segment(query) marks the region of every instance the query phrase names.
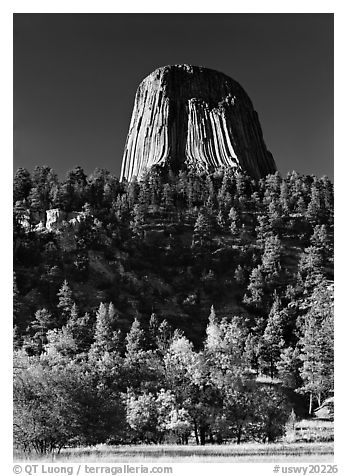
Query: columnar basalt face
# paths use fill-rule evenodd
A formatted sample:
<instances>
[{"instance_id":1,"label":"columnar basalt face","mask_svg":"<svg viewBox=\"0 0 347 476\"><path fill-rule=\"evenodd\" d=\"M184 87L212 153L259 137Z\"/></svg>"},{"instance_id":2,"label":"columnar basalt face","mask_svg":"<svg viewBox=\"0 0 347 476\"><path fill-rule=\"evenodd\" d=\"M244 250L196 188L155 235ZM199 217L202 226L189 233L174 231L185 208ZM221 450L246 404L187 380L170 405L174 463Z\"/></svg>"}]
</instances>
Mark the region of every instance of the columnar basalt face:
<instances>
[{"instance_id":1,"label":"columnar basalt face","mask_svg":"<svg viewBox=\"0 0 347 476\"><path fill-rule=\"evenodd\" d=\"M142 174L153 166L164 166L176 173L180 170L211 171L221 167L231 167L242 169L256 179L276 171L275 163L271 154L266 148L257 114L248 96L238 83L222 73L201 67L185 65L174 65L157 69L142 81L137 91L122 163L121 176L129 181L134 177L141 178Z\"/></svg>"}]
</instances>

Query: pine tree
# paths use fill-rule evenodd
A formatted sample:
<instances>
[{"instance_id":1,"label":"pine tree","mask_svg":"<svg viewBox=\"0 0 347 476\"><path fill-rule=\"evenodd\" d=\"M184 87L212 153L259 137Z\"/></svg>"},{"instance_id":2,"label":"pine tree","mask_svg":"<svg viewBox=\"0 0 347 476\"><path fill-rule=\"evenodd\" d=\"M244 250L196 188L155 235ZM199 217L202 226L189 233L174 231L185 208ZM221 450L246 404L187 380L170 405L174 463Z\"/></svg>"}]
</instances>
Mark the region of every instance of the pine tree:
<instances>
[{"instance_id":1,"label":"pine tree","mask_svg":"<svg viewBox=\"0 0 347 476\"><path fill-rule=\"evenodd\" d=\"M139 205L143 207L145 211L151 203L152 197L153 192L150 179L150 172L147 172L142 178L140 182L139 183L139 192L138 201Z\"/></svg>"},{"instance_id":2,"label":"pine tree","mask_svg":"<svg viewBox=\"0 0 347 476\"><path fill-rule=\"evenodd\" d=\"M42 203L42 198L40 192L37 187L32 187L29 194L28 199L28 200L30 207L30 211L36 213L34 212L39 212L45 210L45 206L43 202Z\"/></svg>"},{"instance_id":3,"label":"pine tree","mask_svg":"<svg viewBox=\"0 0 347 476\"><path fill-rule=\"evenodd\" d=\"M280 208L279 204L272 199L269 204L268 207L268 215L269 225L274 232L277 233L281 234L283 227L282 211Z\"/></svg>"},{"instance_id":4,"label":"pine tree","mask_svg":"<svg viewBox=\"0 0 347 476\"><path fill-rule=\"evenodd\" d=\"M215 306L211 305L209 318L209 322L215 324L217 321L217 319L214 307Z\"/></svg>"},{"instance_id":5,"label":"pine tree","mask_svg":"<svg viewBox=\"0 0 347 476\"><path fill-rule=\"evenodd\" d=\"M213 215L214 213L215 208L215 204L214 197L213 199L210 195L207 200L205 202L205 206L206 210L209 215Z\"/></svg>"},{"instance_id":6,"label":"pine tree","mask_svg":"<svg viewBox=\"0 0 347 476\"><path fill-rule=\"evenodd\" d=\"M289 191L287 182L284 178L280 186L280 199L279 199L282 210L284 214L288 214L290 210L289 209Z\"/></svg>"},{"instance_id":7,"label":"pine tree","mask_svg":"<svg viewBox=\"0 0 347 476\"><path fill-rule=\"evenodd\" d=\"M277 201L279 200L280 192L280 188L282 181L278 171L273 174L268 175L265 179L266 193L267 201L266 199L265 203L269 203L272 201Z\"/></svg>"},{"instance_id":8,"label":"pine tree","mask_svg":"<svg viewBox=\"0 0 347 476\"><path fill-rule=\"evenodd\" d=\"M70 313L70 316L68 322L70 326L75 326L78 322L79 318L79 314L78 309L76 303L73 303Z\"/></svg>"},{"instance_id":9,"label":"pine tree","mask_svg":"<svg viewBox=\"0 0 347 476\"><path fill-rule=\"evenodd\" d=\"M106 182L104 186L103 195L103 201L108 208L112 203L114 199L118 194L120 191L120 185L118 177L114 176L115 175L108 174L106 178Z\"/></svg>"},{"instance_id":10,"label":"pine tree","mask_svg":"<svg viewBox=\"0 0 347 476\"><path fill-rule=\"evenodd\" d=\"M71 313L72 308L74 304L72 292L70 287L66 279L65 279L57 295L59 299L57 306L58 309L60 309L62 317L62 322L65 323L69 317Z\"/></svg>"},{"instance_id":11,"label":"pine tree","mask_svg":"<svg viewBox=\"0 0 347 476\"><path fill-rule=\"evenodd\" d=\"M283 349L280 355L280 358L277 363L277 369L279 378L282 380L282 383L284 387L295 389L299 387L301 382L299 370L301 366L300 353L297 347L294 348L290 346Z\"/></svg>"},{"instance_id":12,"label":"pine tree","mask_svg":"<svg viewBox=\"0 0 347 476\"><path fill-rule=\"evenodd\" d=\"M157 207L160 205L162 196L162 181L160 173L154 168L152 168L150 172L149 179L151 193L150 204L155 207Z\"/></svg>"},{"instance_id":13,"label":"pine tree","mask_svg":"<svg viewBox=\"0 0 347 476\"><path fill-rule=\"evenodd\" d=\"M334 208L334 189L333 185L327 176L323 176L320 180L322 196L322 198L326 212L331 215L331 219L333 214Z\"/></svg>"},{"instance_id":14,"label":"pine tree","mask_svg":"<svg viewBox=\"0 0 347 476\"><path fill-rule=\"evenodd\" d=\"M234 236L236 235L238 231L239 219L238 214L235 208L233 207L232 206L229 212L228 217L230 221L230 227L229 227L231 235Z\"/></svg>"},{"instance_id":15,"label":"pine tree","mask_svg":"<svg viewBox=\"0 0 347 476\"><path fill-rule=\"evenodd\" d=\"M70 316L67 322L66 327L67 331L71 334L75 342L76 347L78 351L82 352L86 352L89 348L92 342L93 338L92 330L89 313L88 315L87 311L81 318L76 304L74 303L71 310Z\"/></svg>"},{"instance_id":16,"label":"pine tree","mask_svg":"<svg viewBox=\"0 0 347 476\"><path fill-rule=\"evenodd\" d=\"M312 414L314 397L316 397L319 405L320 405L321 389L323 384L320 370L321 364L320 360L321 354L321 349L319 348L320 336L320 330L317 325L317 321L313 316L309 316L306 320L304 334L301 340L302 352L301 357L303 364L300 373L305 385L300 390L309 394L310 398L309 409L309 414Z\"/></svg>"},{"instance_id":17,"label":"pine tree","mask_svg":"<svg viewBox=\"0 0 347 476\"><path fill-rule=\"evenodd\" d=\"M331 239L328 233L327 226L324 224L320 225L315 225L312 236L310 238L311 243L320 254L322 258L322 265L325 266L328 264L329 260L332 261L332 251L333 247L332 246Z\"/></svg>"},{"instance_id":18,"label":"pine tree","mask_svg":"<svg viewBox=\"0 0 347 476\"><path fill-rule=\"evenodd\" d=\"M224 207L228 207L231 205L232 199L233 194L234 196L235 188L235 179L232 173L229 169L225 169L223 174L222 183L220 188L218 192L218 201L221 208Z\"/></svg>"},{"instance_id":19,"label":"pine tree","mask_svg":"<svg viewBox=\"0 0 347 476\"><path fill-rule=\"evenodd\" d=\"M289 172L287 175L288 191L290 206L292 208L297 212L296 207L296 203L297 205L299 201L303 200L305 206L305 202L302 195L303 194L302 187L302 181L297 172L293 171L294 172Z\"/></svg>"},{"instance_id":20,"label":"pine tree","mask_svg":"<svg viewBox=\"0 0 347 476\"><path fill-rule=\"evenodd\" d=\"M313 223L319 222L323 215L323 207L320 188L321 188L319 183L317 179L315 179L311 187L311 192L310 201L308 205L306 215L309 220Z\"/></svg>"},{"instance_id":21,"label":"pine tree","mask_svg":"<svg viewBox=\"0 0 347 476\"><path fill-rule=\"evenodd\" d=\"M163 195L162 193L163 199L163 203L166 209L169 210L173 207L173 191L170 184L169 183L165 183L163 187Z\"/></svg>"},{"instance_id":22,"label":"pine tree","mask_svg":"<svg viewBox=\"0 0 347 476\"><path fill-rule=\"evenodd\" d=\"M213 304L211 308L207 328L206 326L206 331L205 350L212 352L221 347L222 339L222 333L218 323Z\"/></svg>"},{"instance_id":23,"label":"pine tree","mask_svg":"<svg viewBox=\"0 0 347 476\"><path fill-rule=\"evenodd\" d=\"M27 199L30 192L32 186L32 182L30 174L25 168L19 167L16 172L13 181L13 201L14 205L17 201L22 201Z\"/></svg>"},{"instance_id":24,"label":"pine tree","mask_svg":"<svg viewBox=\"0 0 347 476\"><path fill-rule=\"evenodd\" d=\"M163 385L163 363L159 353L155 350L145 350L145 333L140 324L139 320L135 318L129 331L125 339L126 346L124 364L125 374L125 379L127 387L138 393L141 392L154 392Z\"/></svg>"},{"instance_id":25,"label":"pine tree","mask_svg":"<svg viewBox=\"0 0 347 476\"><path fill-rule=\"evenodd\" d=\"M52 191L58 184L58 179L57 175L50 167L46 166L37 166L34 170L32 176L32 187L29 194L28 199L32 209L34 211L44 212L45 210L49 209L52 203Z\"/></svg>"},{"instance_id":26,"label":"pine tree","mask_svg":"<svg viewBox=\"0 0 347 476\"><path fill-rule=\"evenodd\" d=\"M283 331L283 324L280 309L280 303L279 299L276 295L272 306L264 333L260 341L259 354L261 368L263 372L269 374L271 378L274 378L276 371L276 365L280 357L282 349L284 348Z\"/></svg>"},{"instance_id":27,"label":"pine tree","mask_svg":"<svg viewBox=\"0 0 347 476\"><path fill-rule=\"evenodd\" d=\"M98 207L110 204L117 193L119 189L119 181L117 177L111 175L109 171L103 168L97 168L89 175L86 186L84 183L83 174L80 174L80 189L82 193L91 204Z\"/></svg>"},{"instance_id":28,"label":"pine tree","mask_svg":"<svg viewBox=\"0 0 347 476\"><path fill-rule=\"evenodd\" d=\"M55 326L55 322L53 317L51 313L45 308L44 308L37 311L36 310L35 316L35 320L31 322L31 327L33 330L37 330L40 334L45 334L48 330L53 328Z\"/></svg>"},{"instance_id":29,"label":"pine tree","mask_svg":"<svg viewBox=\"0 0 347 476\"><path fill-rule=\"evenodd\" d=\"M134 177L128 185L127 190L127 194L126 194L129 205L132 209L138 200L139 191L140 187L136 179Z\"/></svg>"},{"instance_id":30,"label":"pine tree","mask_svg":"<svg viewBox=\"0 0 347 476\"><path fill-rule=\"evenodd\" d=\"M316 225L313 230L313 233L310 238L310 241L312 245L317 247L317 248L325 250L328 240L328 236L327 229L326 225L322 224L324 225Z\"/></svg>"},{"instance_id":31,"label":"pine tree","mask_svg":"<svg viewBox=\"0 0 347 476\"><path fill-rule=\"evenodd\" d=\"M236 197L238 198L239 202L241 202L246 198L247 182L247 178L242 171L236 175L235 185L236 183Z\"/></svg>"},{"instance_id":32,"label":"pine tree","mask_svg":"<svg viewBox=\"0 0 347 476\"><path fill-rule=\"evenodd\" d=\"M261 308L264 294L264 289L265 285L263 275L261 270L261 266L258 265L258 267L253 269L250 275L249 280L249 284L247 288L246 294L244 295L243 302L256 308Z\"/></svg>"},{"instance_id":33,"label":"pine tree","mask_svg":"<svg viewBox=\"0 0 347 476\"><path fill-rule=\"evenodd\" d=\"M130 227L133 233L138 236L138 237L143 238L144 234L145 214L145 210L144 206L140 204L136 204L134 207L133 212L133 220L130 225Z\"/></svg>"},{"instance_id":34,"label":"pine tree","mask_svg":"<svg viewBox=\"0 0 347 476\"><path fill-rule=\"evenodd\" d=\"M219 211L217 215L217 224L222 233L224 232L226 225L226 219L222 210L219 210Z\"/></svg>"},{"instance_id":35,"label":"pine tree","mask_svg":"<svg viewBox=\"0 0 347 476\"><path fill-rule=\"evenodd\" d=\"M255 229L257 236L257 241L259 245L263 247L267 236L271 233L271 228L268 217L267 215L259 215L257 218L259 224Z\"/></svg>"},{"instance_id":36,"label":"pine tree","mask_svg":"<svg viewBox=\"0 0 347 476\"><path fill-rule=\"evenodd\" d=\"M109 318L107 306L103 303L100 303L99 308L96 315L95 340L101 343L107 340L113 330Z\"/></svg>"},{"instance_id":37,"label":"pine tree","mask_svg":"<svg viewBox=\"0 0 347 476\"><path fill-rule=\"evenodd\" d=\"M250 332L247 336L245 343L244 352L244 358L246 365L248 365L250 369L255 370L257 374L258 373L259 365L259 338L251 333Z\"/></svg>"},{"instance_id":38,"label":"pine tree","mask_svg":"<svg viewBox=\"0 0 347 476\"><path fill-rule=\"evenodd\" d=\"M306 286L308 289L310 284L313 285L317 277L323 274L323 259L322 254L319 249L315 246L310 246L307 248L305 248L304 252L301 256L298 266L298 270L303 279L306 280Z\"/></svg>"},{"instance_id":39,"label":"pine tree","mask_svg":"<svg viewBox=\"0 0 347 476\"><path fill-rule=\"evenodd\" d=\"M256 191L252 193L250 199L251 197L251 209L255 211L258 211L260 207L261 202L259 193L260 192Z\"/></svg>"},{"instance_id":40,"label":"pine tree","mask_svg":"<svg viewBox=\"0 0 347 476\"><path fill-rule=\"evenodd\" d=\"M188 177L187 190L187 195L188 205L189 209L192 209L194 205L198 205L201 200L202 196L201 184L199 178L194 174L190 173Z\"/></svg>"},{"instance_id":41,"label":"pine tree","mask_svg":"<svg viewBox=\"0 0 347 476\"><path fill-rule=\"evenodd\" d=\"M154 313L152 313L150 318L149 325L148 333L149 335L149 347L154 350L157 346L157 338L160 324L157 315Z\"/></svg>"},{"instance_id":42,"label":"pine tree","mask_svg":"<svg viewBox=\"0 0 347 476\"><path fill-rule=\"evenodd\" d=\"M116 312L112 303L108 306L101 302L96 315L96 323L94 337L93 351L101 355L107 352L119 351L119 341L120 337L118 331L114 330Z\"/></svg>"},{"instance_id":43,"label":"pine tree","mask_svg":"<svg viewBox=\"0 0 347 476\"><path fill-rule=\"evenodd\" d=\"M143 348L144 340L144 332L140 324L139 319L135 318L129 331L126 337L126 357L129 359L136 359L137 355L142 352Z\"/></svg>"},{"instance_id":44,"label":"pine tree","mask_svg":"<svg viewBox=\"0 0 347 476\"><path fill-rule=\"evenodd\" d=\"M203 247L209 245L211 242L211 236L212 228L211 221L208 215L203 212L199 212L199 213L194 226L193 242L193 246L197 246Z\"/></svg>"},{"instance_id":45,"label":"pine tree","mask_svg":"<svg viewBox=\"0 0 347 476\"><path fill-rule=\"evenodd\" d=\"M54 328L56 323L54 318L49 311L45 308L38 310L35 314L35 320L31 322L31 328L35 333L33 338L37 345L37 350L40 354L44 347L47 342L47 334L49 330Z\"/></svg>"},{"instance_id":46,"label":"pine tree","mask_svg":"<svg viewBox=\"0 0 347 476\"><path fill-rule=\"evenodd\" d=\"M164 319L161 323L158 329L158 332L156 338L156 343L158 348L161 353L162 354L166 354L165 353L169 346L172 340L173 335L173 331L167 320Z\"/></svg>"},{"instance_id":47,"label":"pine tree","mask_svg":"<svg viewBox=\"0 0 347 476\"><path fill-rule=\"evenodd\" d=\"M67 172L65 182L61 185L60 194L60 199L63 207L67 212L80 210L83 205L88 199L87 188L87 178L81 166L76 166L75 168ZM90 195L89 200L94 200Z\"/></svg>"},{"instance_id":48,"label":"pine tree","mask_svg":"<svg viewBox=\"0 0 347 476\"><path fill-rule=\"evenodd\" d=\"M299 214L300 215L304 216L305 215L307 210L306 203L303 197L301 195L295 205L295 212Z\"/></svg>"},{"instance_id":49,"label":"pine tree","mask_svg":"<svg viewBox=\"0 0 347 476\"><path fill-rule=\"evenodd\" d=\"M187 175L185 171L180 171L178 177L178 181L176 187L179 198L183 205L187 203L188 195L188 180Z\"/></svg>"},{"instance_id":50,"label":"pine tree","mask_svg":"<svg viewBox=\"0 0 347 476\"><path fill-rule=\"evenodd\" d=\"M309 413L312 413L314 398L320 406L323 397L328 395L333 388L334 352L333 305L333 292L331 288L323 278L317 283L312 294L307 302L308 310L301 331L302 335L300 339L299 344L301 351L300 358L303 363L300 373L303 380L303 385L301 388L301 392L309 394L310 398Z\"/></svg>"},{"instance_id":51,"label":"pine tree","mask_svg":"<svg viewBox=\"0 0 347 476\"><path fill-rule=\"evenodd\" d=\"M47 332L47 342L45 346L45 350L48 356L48 359L54 363L67 363L67 358L70 362L78 352L76 342L70 328L64 325L61 329L54 329Z\"/></svg>"},{"instance_id":52,"label":"pine tree","mask_svg":"<svg viewBox=\"0 0 347 476\"><path fill-rule=\"evenodd\" d=\"M277 235L270 234L266 237L264 245L264 252L262 258L262 269L266 274L270 280L272 280L277 277L278 277L280 269L280 261L281 253L282 249L280 240Z\"/></svg>"}]
</instances>

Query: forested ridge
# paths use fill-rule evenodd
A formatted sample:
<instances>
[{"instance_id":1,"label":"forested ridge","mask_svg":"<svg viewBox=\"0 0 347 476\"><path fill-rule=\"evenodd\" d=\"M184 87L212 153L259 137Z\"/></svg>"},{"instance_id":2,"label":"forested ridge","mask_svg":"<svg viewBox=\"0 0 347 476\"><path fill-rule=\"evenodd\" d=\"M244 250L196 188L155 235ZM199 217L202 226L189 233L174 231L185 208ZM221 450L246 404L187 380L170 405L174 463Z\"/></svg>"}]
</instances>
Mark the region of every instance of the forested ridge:
<instances>
[{"instance_id":1,"label":"forested ridge","mask_svg":"<svg viewBox=\"0 0 347 476\"><path fill-rule=\"evenodd\" d=\"M22 447L45 451L62 446L103 442L161 442L170 436L184 444L193 434L197 443L250 440L273 441L282 435L291 410L301 417L310 414L333 390L333 187L329 179L291 173L284 177L276 173L258 181L227 168L207 175L182 172L176 175L154 168L140 181L122 182L105 169L96 169L88 178L79 166L68 172L62 182L50 167L39 166L31 173L19 168L14 177L14 261L15 439Z\"/></svg>"}]
</instances>

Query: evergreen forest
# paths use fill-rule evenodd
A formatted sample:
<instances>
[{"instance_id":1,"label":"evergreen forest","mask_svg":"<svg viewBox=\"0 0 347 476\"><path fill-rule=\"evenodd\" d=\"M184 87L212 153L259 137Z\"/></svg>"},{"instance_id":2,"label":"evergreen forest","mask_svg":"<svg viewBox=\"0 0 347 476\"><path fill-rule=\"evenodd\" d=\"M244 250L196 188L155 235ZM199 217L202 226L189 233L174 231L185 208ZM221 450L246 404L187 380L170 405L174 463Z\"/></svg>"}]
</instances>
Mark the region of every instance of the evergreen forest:
<instances>
[{"instance_id":1,"label":"evergreen forest","mask_svg":"<svg viewBox=\"0 0 347 476\"><path fill-rule=\"evenodd\" d=\"M252 441L273 442L283 437L290 414L307 419L333 392L333 185L326 176L320 178L292 172L283 177L278 172L256 181L239 170L223 169L201 174L183 171L178 174L154 167L141 180L121 181L106 169L97 169L88 177L80 166L68 171L63 181L49 166L38 166L31 172L19 167L14 177L14 307L14 444L23 450L44 453L79 445L177 442L197 444Z\"/></svg>"}]
</instances>

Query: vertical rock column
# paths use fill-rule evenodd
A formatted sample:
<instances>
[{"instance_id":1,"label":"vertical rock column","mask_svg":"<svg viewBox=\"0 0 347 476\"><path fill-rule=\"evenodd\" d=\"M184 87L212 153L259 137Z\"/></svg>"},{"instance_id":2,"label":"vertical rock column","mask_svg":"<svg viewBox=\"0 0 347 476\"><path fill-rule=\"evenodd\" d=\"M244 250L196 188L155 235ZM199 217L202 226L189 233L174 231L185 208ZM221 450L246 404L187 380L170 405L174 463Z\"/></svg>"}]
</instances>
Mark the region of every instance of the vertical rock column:
<instances>
[{"instance_id":1,"label":"vertical rock column","mask_svg":"<svg viewBox=\"0 0 347 476\"><path fill-rule=\"evenodd\" d=\"M209 69L187 65L174 65L157 69L142 81L138 89L123 158L121 177L129 180L133 177L141 178L142 174L154 165L167 167L176 173L180 170L211 171L221 167L231 167L242 169L256 179L276 171L275 163L270 152L266 149L258 117L247 94L237 82L223 74Z\"/></svg>"}]
</instances>

